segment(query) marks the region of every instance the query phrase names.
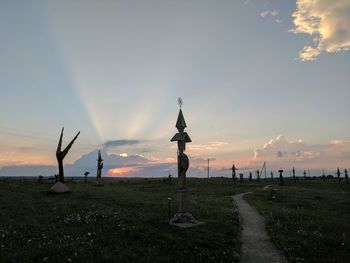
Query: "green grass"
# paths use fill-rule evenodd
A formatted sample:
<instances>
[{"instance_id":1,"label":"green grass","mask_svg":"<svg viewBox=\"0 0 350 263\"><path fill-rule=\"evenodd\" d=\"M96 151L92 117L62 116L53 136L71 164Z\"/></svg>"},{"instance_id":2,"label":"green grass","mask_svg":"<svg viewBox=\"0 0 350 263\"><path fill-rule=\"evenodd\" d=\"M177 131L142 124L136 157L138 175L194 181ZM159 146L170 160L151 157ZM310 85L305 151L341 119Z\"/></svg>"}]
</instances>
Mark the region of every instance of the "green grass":
<instances>
[{"instance_id":1,"label":"green grass","mask_svg":"<svg viewBox=\"0 0 350 263\"><path fill-rule=\"evenodd\" d=\"M175 214L176 194L177 185L175 180L172 184L164 183L160 180L152 180L111 183L105 182L102 187L93 182L67 182L73 192L62 195L50 195L46 193L52 183L39 183L28 181L0 181L0 262L238 262L240 250L239 231L239 217L230 197L233 193L232 182L224 179L207 180L191 179L187 181L189 186L189 203L190 211L193 216L206 224L190 229L182 229L168 225L168 197L172 197L171 214Z\"/></svg>"},{"instance_id":2,"label":"green grass","mask_svg":"<svg viewBox=\"0 0 350 263\"><path fill-rule=\"evenodd\" d=\"M47 190L53 183L39 183L28 181L0 181L0 262L238 262L240 251L240 233L239 216L230 196L236 193L252 191L246 198L266 219L268 231L276 245L285 253L290 262L350 262L350 186L344 183L311 181L307 182L300 181L295 184L288 182L282 187L274 184L272 188L277 189L276 200L270 200L270 190L262 191L265 181L232 185L229 179L188 179L190 213L206 224L190 229L181 229L168 225L168 197L172 197L171 206L171 216L175 213L177 182L165 183L160 180L109 182L98 185L94 182L66 182L72 189L72 193L61 195L47 195Z\"/></svg>"},{"instance_id":3,"label":"green grass","mask_svg":"<svg viewBox=\"0 0 350 263\"><path fill-rule=\"evenodd\" d=\"M260 213L264 216L267 222L267 229L272 239L277 246L284 251L290 262L350 262L350 184L332 182L328 181L324 182L319 181L299 182L295 183L289 182L284 186L273 185L268 191L257 190L252 194L245 196L249 203L256 207ZM270 199L270 192L272 188L277 189L276 200Z\"/></svg>"}]
</instances>

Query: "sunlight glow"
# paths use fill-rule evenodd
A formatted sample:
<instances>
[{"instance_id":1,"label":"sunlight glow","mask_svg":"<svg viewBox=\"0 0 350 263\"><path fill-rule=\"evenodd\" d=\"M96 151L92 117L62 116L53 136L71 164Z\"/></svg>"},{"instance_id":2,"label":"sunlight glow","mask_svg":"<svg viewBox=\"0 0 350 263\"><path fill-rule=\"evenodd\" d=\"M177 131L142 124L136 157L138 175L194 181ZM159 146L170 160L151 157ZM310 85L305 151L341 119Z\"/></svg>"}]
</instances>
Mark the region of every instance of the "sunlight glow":
<instances>
[{"instance_id":1,"label":"sunlight glow","mask_svg":"<svg viewBox=\"0 0 350 263\"><path fill-rule=\"evenodd\" d=\"M115 168L109 169L107 173L108 173L109 176L125 176L138 172L140 169L136 167L123 167L119 168Z\"/></svg>"}]
</instances>

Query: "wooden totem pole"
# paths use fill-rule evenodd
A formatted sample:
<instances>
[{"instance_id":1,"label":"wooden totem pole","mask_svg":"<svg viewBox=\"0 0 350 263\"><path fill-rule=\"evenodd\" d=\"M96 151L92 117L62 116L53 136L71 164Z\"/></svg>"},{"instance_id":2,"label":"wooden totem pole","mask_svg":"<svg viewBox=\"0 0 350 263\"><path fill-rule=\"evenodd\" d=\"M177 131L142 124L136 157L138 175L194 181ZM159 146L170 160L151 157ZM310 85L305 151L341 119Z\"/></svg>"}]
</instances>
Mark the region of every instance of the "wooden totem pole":
<instances>
[{"instance_id":1,"label":"wooden totem pole","mask_svg":"<svg viewBox=\"0 0 350 263\"><path fill-rule=\"evenodd\" d=\"M97 180L100 180L101 178L102 171L103 167L103 159L101 157L101 153L99 149L98 153L97 166Z\"/></svg>"},{"instance_id":2,"label":"wooden totem pole","mask_svg":"<svg viewBox=\"0 0 350 263\"><path fill-rule=\"evenodd\" d=\"M236 168L233 162L232 171L232 179L235 184L236 181Z\"/></svg>"},{"instance_id":3,"label":"wooden totem pole","mask_svg":"<svg viewBox=\"0 0 350 263\"><path fill-rule=\"evenodd\" d=\"M187 126L181 109L182 103L182 99L179 97L178 101L180 109L175 127L178 129L178 133L175 134L171 140L171 142L176 141L178 146L177 164L178 166L178 181L177 204L177 212L174 216L174 218L170 220L170 223L175 225L188 227L199 224L194 218L188 211L187 191L186 180L186 173L189 167L189 158L184 152L186 148L186 143L192 142L189 136L184 130Z\"/></svg>"}]
</instances>

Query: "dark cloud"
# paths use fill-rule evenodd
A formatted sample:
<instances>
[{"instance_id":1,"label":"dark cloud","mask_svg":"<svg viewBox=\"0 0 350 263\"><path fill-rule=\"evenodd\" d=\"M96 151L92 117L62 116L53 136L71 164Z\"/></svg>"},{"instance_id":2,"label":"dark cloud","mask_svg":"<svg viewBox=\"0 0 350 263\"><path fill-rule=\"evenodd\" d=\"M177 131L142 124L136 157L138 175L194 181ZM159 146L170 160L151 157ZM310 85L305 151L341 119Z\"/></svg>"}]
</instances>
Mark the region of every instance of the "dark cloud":
<instances>
[{"instance_id":1,"label":"dark cloud","mask_svg":"<svg viewBox=\"0 0 350 263\"><path fill-rule=\"evenodd\" d=\"M105 142L102 146L106 148L122 146L127 145L133 145L138 144L142 142L141 140L128 140L125 139L121 140L113 140Z\"/></svg>"},{"instance_id":2,"label":"dark cloud","mask_svg":"<svg viewBox=\"0 0 350 263\"><path fill-rule=\"evenodd\" d=\"M277 153L277 157L282 158L283 156L283 155L282 151L278 151Z\"/></svg>"},{"instance_id":3,"label":"dark cloud","mask_svg":"<svg viewBox=\"0 0 350 263\"><path fill-rule=\"evenodd\" d=\"M47 176L54 175L56 172L57 168L56 166L44 165L8 165L10 166L5 166L0 169L0 176L20 176L18 177L27 176L35 176L42 175Z\"/></svg>"}]
</instances>

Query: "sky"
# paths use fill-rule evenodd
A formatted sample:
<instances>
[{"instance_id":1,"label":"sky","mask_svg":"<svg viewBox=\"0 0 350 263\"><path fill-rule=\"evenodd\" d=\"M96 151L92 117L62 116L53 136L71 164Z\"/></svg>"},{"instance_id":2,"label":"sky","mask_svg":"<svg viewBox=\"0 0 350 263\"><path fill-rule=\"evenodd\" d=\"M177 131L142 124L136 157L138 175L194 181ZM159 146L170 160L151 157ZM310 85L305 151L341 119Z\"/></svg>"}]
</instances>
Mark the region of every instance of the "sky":
<instances>
[{"instance_id":1,"label":"sky","mask_svg":"<svg viewBox=\"0 0 350 263\"><path fill-rule=\"evenodd\" d=\"M179 109L177 97L184 99L182 109L188 126L186 130L192 139L186 150L190 160L189 176L205 176L208 157L212 176L230 176L233 162L243 174L258 169L266 162L268 170L284 169L289 172L294 165L299 173L303 170L335 172L336 168L350 169L350 86L350 0L254 0L132 1L32 1L2 0L0 7L0 175L51 175L57 172L55 153L61 129L64 126L63 146L67 145L77 132L81 133L65 159L66 175L79 176L87 170L95 175L97 151L101 150L106 165L102 173L106 176L159 176L176 175L176 145L169 140L177 132L175 125Z\"/></svg>"}]
</instances>

